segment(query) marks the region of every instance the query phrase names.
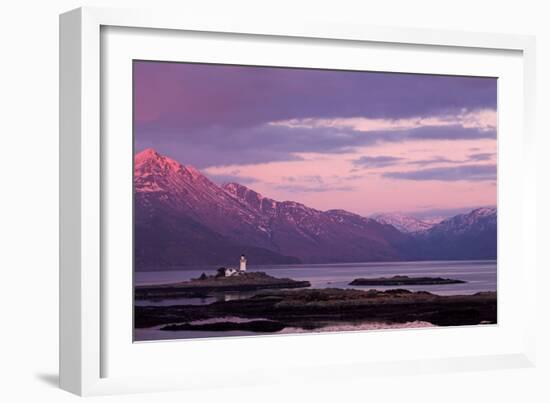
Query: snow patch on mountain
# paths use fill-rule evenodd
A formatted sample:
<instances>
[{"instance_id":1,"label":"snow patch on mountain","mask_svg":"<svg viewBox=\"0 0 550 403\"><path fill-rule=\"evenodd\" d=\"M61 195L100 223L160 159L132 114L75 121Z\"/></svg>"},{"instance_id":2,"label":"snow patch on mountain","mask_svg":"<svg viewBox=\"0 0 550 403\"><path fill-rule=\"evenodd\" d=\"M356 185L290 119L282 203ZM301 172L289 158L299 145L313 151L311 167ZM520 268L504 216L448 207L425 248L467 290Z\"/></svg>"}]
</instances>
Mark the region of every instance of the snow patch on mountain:
<instances>
[{"instance_id":1,"label":"snow patch on mountain","mask_svg":"<svg viewBox=\"0 0 550 403\"><path fill-rule=\"evenodd\" d=\"M371 217L382 224L391 225L398 229L400 231L406 233L416 233L426 231L432 227L437 223L420 220L414 217L406 215L399 213L386 213L382 214L377 214Z\"/></svg>"},{"instance_id":2,"label":"snow patch on mountain","mask_svg":"<svg viewBox=\"0 0 550 403\"><path fill-rule=\"evenodd\" d=\"M434 233L447 233L460 234L474 230L481 231L490 228L496 227L497 221L497 209L493 207L481 207L473 210L467 213L454 216L447 219L434 226L430 231Z\"/></svg>"}]
</instances>

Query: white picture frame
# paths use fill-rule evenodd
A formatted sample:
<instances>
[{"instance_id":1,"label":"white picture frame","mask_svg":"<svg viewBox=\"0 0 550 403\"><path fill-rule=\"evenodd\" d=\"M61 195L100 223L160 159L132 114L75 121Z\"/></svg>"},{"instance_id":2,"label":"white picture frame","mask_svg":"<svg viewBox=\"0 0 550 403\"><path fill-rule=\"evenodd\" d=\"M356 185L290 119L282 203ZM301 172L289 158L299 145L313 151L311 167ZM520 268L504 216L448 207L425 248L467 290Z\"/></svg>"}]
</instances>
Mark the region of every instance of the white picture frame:
<instances>
[{"instance_id":1,"label":"white picture frame","mask_svg":"<svg viewBox=\"0 0 550 403\"><path fill-rule=\"evenodd\" d=\"M124 285L129 277L111 277L105 230L113 216L109 214L109 180L117 170L119 179L124 181L127 164L112 165L113 152L125 146L112 141L111 128L120 123L106 119L113 101L124 103L129 98L124 87L118 87L101 75L112 71L102 58L112 55L104 48L124 45L120 38L109 42L101 35L112 27L125 31L122 36L133 36L132 29L144 29L173 34L167 39L153 37L150 41L169 41L158 48L167 49L180 33L192 32L195 37L217 32L217 40L238 36L271 41L329 41L335 49L345 43L409 46L442 51L451 50L449 57L461 57L451 53L463 50L482 56L492 52L513 52L508 82L522 107L517 121L505 122L499 129L519 128L519 132L499 140L499 154L502 150L510 159L499 159L499 177L504 173L511 178L501 191L511 196L499 212L499 245L517 245L499 252L499 259L521 268L507 284L522 282L520 292L522 312L535 312L536 244L534 109L535 74L535 39L528 36L374 27L307 21L299 25L282 21L216 20L142 10L123 10L96 8L82 8L60 15L60 381L62 388L80 395L90 395L253 384L275 382L293 382L296 374L311 380L330 380L384 373L395 374L533 366L535 359L535 320L527 315L520 323L513 315L501 325L501 310L510 306L500 302L510 301L510 293L499 286L499 325L474 333L467 329L393 332L387 336L380 332L300 336L248 338L244 340L189 341L159 344L160 348L138 351L126 345L129 339L119 331L109 330L117 322L128 323L122 316L130 301L115 306L109 296L115 289L126 295L133 284ZM407 344L416 343L420 347L460 339L465 341L464 348L447 352L434 348L433 354L402 355L404 350L389 358L359 356L349 360L327 357L316 361L313 349L308 356L307 348L338 345L343 336L350 348L369 338L381 353L390 343L407 338ZM120 365L113 371L107 363L118 361L132 363L132 354L141 354L140 359L151 360L156 357L155 365L165 364L166 371L134 373L129 366ZM199 365L200 353L212 361L221 354L242 367L237 376L209 370L208 365ZM276 362L283 341L297 351L303 350L303 357ZM471 346L475 340L490 339L496 336L504 340L491 351ZM270 367L261 372L258 356L268 350L275 353ZM166 354L187 354L188 362L167 362ZM501 234L501 224L514 230L514 238ZM432 72L451 73L456 70L440 71L435 63ZM186 367L194 367L194 374L184 372ZM242 360L245 347L251 357ZM145 41L142 46L146 49L152 43ZM196 353L190 357L190 345ZM121 124L128 124L123 115ZM131 51L123 57L132 58Z\"/></svg>"}]
</instances>

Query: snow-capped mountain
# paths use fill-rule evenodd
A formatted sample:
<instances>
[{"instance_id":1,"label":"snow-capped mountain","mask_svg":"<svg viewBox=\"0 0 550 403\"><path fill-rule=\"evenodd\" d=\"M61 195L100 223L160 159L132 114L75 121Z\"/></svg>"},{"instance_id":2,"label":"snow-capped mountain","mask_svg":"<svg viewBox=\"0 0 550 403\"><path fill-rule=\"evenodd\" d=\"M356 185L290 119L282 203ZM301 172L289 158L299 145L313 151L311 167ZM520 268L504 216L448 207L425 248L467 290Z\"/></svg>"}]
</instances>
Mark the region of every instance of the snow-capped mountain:
<instances>
[{"instance_id":1,"label":"snow-capped mountain","mask_svg":"<svg viewBox=\"0 0 550 403\"><path fill-rule=\"evenodd\" d=\"M233 235L239 233L239 241L261 245L265 233L255 226L260 218L256 212L215 184L194 167L182 165L176 161L161 155L151 149L147 149L137 155L134 169L136 206L142 211L153 210L164 210L174 214L191 218L211 229L223 235ZM247 231L243 233L240 228L247 226Z\"/></svg>"},{"instance_id":2,"label":"snow-capped mountain","mask_svg":"<svg viewBox=\"0 0 550 403\"><path fill-rule=\"evenodd\" d=\"M258 228L254 229L254 223L258 216L255 212L209 180L194 167L183 165L148 148L135 156L134 177L135 261L138 270L178 265L193 264L198 265L226 263L243 253L256 257L257 263L298 263L298 258L285 256L262 247L265 234Z\"/></svg>"},{"instance_id":3,"label":"snow-capped mountain","mask_svg":"<svg viewBox=\"0 0 550 403\"><path fill-rule=\"evenodd\" d=\"M385 260L395 260L399 258L399 251L395 245L402 241L403 235L393 227L381 224L374 220L340 210L320 211L292 201L275 201L239 184L232 183L219 187L193 167L183 165L148 148L135 156L135 211L136 233L136 262L144 266L160 262L164 265L188 264L203 260L207 263L227 263L225 251L233 257L246 252L256 263L307 262L343 262Z\"/></svg>"},{"instance_id":4,"label":"snow-capped mountain","mask_svg":"<svg viewBox=\"0 0 550 403\"><path fill-rule=\"evenodd\" d=\"M478 208L467 213L454 216L444 220L426 231L417 234L417 252L423 256L429 256L433 259L496 259L497 255L497 208Z\"/></svg>"},{"instance_id":5,"label":"snow-capped mountain","mask_svg":"<svg viewBox=\"0 0 550 403\"><path fill-rule=\"evenodd\" d=\"M475 231L494 230L497 224L497 208L492 208L484 207L482 208L475 209L467 213L457 215L444 220L432 227L431 234L444 233L457 235L468 232Z\"/></svg>"},{"instance_id":6,"label":"snow-capped mountain","mask_svg":"<svg viewBox=\"0 0 550 403\"><path fill-rule=\"evenodd\" d=\"M433 222L423 221L411 216L406 215L398 213L385 213L381 214L376 214L371 217L382 224L388 224L393 226L402 232L407 233L415 233L425 231L432 227L437 223Z\"/></svg>"},{"instance_id":7,"label":"snow-capped mountain","mask_svg":"<svg viewBox=\"0 0 550 403\"><path fill-rule=\"evenodd\" d=\"M135 261L138 270L190 264L196 265L231 264L242 252L257 264L316 263L406 260L463 259L492 258L496 257L496 209L477 209L469 213L449 218L435 225L403 216L378 216L375 220L342 210L321 211L293 201L278 201L264 196L245 186L235 183L218 186L192 166L181 164L148 148L135 156L134 177Z\"/></svg>"}]
</instances>

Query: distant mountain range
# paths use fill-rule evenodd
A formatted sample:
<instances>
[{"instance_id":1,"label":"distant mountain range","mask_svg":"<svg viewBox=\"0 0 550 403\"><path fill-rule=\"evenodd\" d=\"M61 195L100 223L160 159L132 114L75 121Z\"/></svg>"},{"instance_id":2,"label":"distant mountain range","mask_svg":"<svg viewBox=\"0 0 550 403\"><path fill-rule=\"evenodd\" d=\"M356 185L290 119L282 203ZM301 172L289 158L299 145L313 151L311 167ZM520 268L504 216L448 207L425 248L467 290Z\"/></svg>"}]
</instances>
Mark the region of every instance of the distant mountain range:
<instances>
[{"instance_id":1,"label":"distant mountain range","mask_svg":"<svg viewBox=\"0 0 550 403\"><path fill-rule=\"evenodd\" d=\"M386 213L382 214L377 214L370 217L381 223L391 225L398 229L400 231L406 233L415 233L425 231L437 224L436 222L431 222L417 219L417 218L398 213Z\"/></svg>"},{"instance_id":2,"label":"distant mountain range","mask_svg":"<svg viewBox=\"0 0 550 403\"><path fill-rule=\"evenodd\" d=\"M455 216L434 225L410 217L382 215L368 218L342 210L320 211L292 201L277 201L263 196L248 187L235 183L217 186L194 167L183 165L148 148L135 156L134 176L135 264L137 270L183 265L226 265L234 262L237 256L243 253L255 264L321 263L345 262L451 259L487 259L496 257L496 209L478 209L466 214Z\"/></svg>"},{"instance_id":3,"label":"distant mountain range","mask_svg":"<svg viewBox=\"0 0 550 403\"><path fill-rule=\"evenodd\" d=\"M425 231L417 233L412 243L417 250L410 256L421 260L425 256L433 260L493 259L497 258L497 208L478 208L467 213L454 216L444 220Z\"/></svg>"}]
</instances>

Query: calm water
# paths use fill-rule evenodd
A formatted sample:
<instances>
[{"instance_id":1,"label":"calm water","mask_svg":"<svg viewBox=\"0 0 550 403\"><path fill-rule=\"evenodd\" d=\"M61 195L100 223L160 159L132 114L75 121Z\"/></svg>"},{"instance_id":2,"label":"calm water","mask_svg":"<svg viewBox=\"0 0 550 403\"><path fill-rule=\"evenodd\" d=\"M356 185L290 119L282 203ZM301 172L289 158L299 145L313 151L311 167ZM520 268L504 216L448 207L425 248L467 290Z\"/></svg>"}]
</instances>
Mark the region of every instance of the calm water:
<instances>
[{"instance_id":1,"label":"calm water","mask_svg":"<svg viewBox=\"0 0 550 403\"><path fill-rule=\"evenodd\" d=\"M268 266L249 266L248 271L263 271L275 277L287 277L297 280L309 280L312 288L325 288L329 287L342 288L369 289L375 288L380 290L396 288L396 286L369 287L349 286L349 282L359 277L377 277L382 276L389 277L398 275L440 277L456 279L467 281L462 284L432 285L400 287L413 291L424 290L440 295L471 294L482 291L496 291L497 277L496 260L485 261L433 261L411 262L357 263L331 264L311 264ZM171 283L198 277L202 273L213 274L217 267L198 269L187 268L179 270L152 272L135 272L135 285ZM210 303L211 299L200 300L194 299L196 303ZM191 300L184 302L179 303L193 303Z\"/></svg>"},{"instance_id":2,"label":"calm water","mask_svg":"<svg viewBox=\"0 0 550 403\"><path fill-rule=\"evenodd\" d=\"M263 271L275 277L287 277L297 280L309 280L312 288L332 288L379 289L405 288L412 291L425 290L439 295L472 294L482 291L497 291L497 270L496 261L426 261L418 262L367 263L269 266L249 266L248 271ZM349 282L359 277L390 277L396 275L421 276L452 278L467 281L462 284L457 284L398 287L394 286L373 287L348 286ZM135 329L134 337L136 341L146 341L254 335L258 333L242 331L215 332L207 331L161 331L159 327L144 329ZM151 272L135 272L135 285L172 283L198 277L201 273L212 274L216 267L198 269L184 268L178 270ZM205 298L191 298L169 299L158 301L135 301L140 305L208 304L217 300L227 300L251 297L256 292L228 292Z\"/></svg>"}]
</instances>

